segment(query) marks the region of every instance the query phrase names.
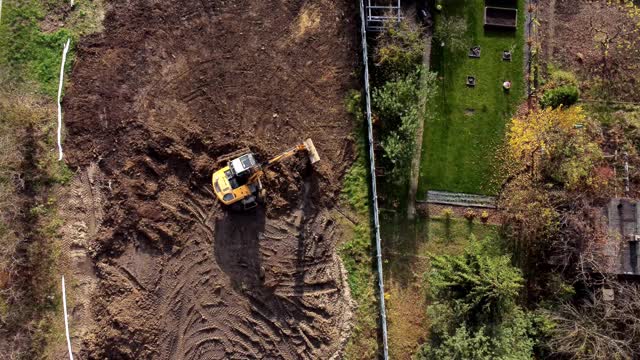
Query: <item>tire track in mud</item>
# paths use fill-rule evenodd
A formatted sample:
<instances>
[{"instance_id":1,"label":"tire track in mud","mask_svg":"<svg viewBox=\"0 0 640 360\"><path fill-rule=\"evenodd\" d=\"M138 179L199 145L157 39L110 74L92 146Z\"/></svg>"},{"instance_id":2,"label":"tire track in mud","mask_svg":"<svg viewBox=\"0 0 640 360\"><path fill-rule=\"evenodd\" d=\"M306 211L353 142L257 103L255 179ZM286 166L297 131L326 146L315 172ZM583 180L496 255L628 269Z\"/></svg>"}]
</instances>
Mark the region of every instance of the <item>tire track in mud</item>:
<instances>
[{"instance_id":1,"label":"tire track in mud","mask_svg":"<svg viewBox=\"0 0 640 360\"><path fill-rule=\"evenodd\" d=\"M313 233L320 224L327 226L327 220L318 221L314 213L300 223L298 212L284 220L270 220L260 211L248 214L227 214L213 219L212 212L205 214L197 198L191 197L184 201L198 222L206 225L197 229L186 246L168 258L159 289L175 289L166 296L159 294L160 312L167 317L161 327L174 330L163 335L159 343L166 344L159 359L228 359L279 358L283 359L317 358L323 353L336 353L340 346L329 335L317 336L333 328L339 328L348 322L350 315L350 305L342 292L344 284L337 282L340 265L329 249L317 250L322 245L308 246L300 238L316 239ZM302 245L294 255L278 256L283 251L291 252L292 244ZM213 242L208 241L210 234L216 234Z\"/></svg>"}]
</instances>

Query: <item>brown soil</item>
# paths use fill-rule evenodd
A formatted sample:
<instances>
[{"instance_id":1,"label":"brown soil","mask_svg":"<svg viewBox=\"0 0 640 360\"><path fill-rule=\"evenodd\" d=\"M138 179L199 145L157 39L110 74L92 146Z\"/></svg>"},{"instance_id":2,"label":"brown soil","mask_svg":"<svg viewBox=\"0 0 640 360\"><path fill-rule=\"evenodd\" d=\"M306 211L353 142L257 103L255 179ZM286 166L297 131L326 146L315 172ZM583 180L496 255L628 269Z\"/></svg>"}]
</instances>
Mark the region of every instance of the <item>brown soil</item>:
<instances>
[{"instance_id":1,"label":"brown soil","mask_svg":"<svg viewBox=\"0 0 640 360\"><path fill-rule=\"evenodd\" d=\"M517 10L508 10L500 8L491 7L487 7L485 10L486 14L485 19L485 25L489 26L510 27L516 27L517 21Z\"/></svg>"},{"instance_id":2,"label":"brown soil","mask_svg":"<svg viewBox=\"0 0 640 360\"><path fill-rule=\"evenodd\" d=\"M352 305L343 267L335 252L339 237L330 214L340 190L340 180L353 158L352 124L342 102L348 89L357 85L351 76L357 61L357 12L351 1L248 2L219 0L210 2L140 1L112 3L104 21L105 32L85 38L79 45L78 57L65 98L67 161L84 173L93 161L99 165L92 170L101 184L85 187L102 193L86 213L89 234L95 232L90 248L98 281L91 305L94 326L82 336L81 358L175 359L334 358L340 355L350 331ZM210 177L218 157L247 145L265 159L308 137L312 138L323 160L312 168L302 156L284 162L268 173L264 182L268 193L265 206L246 214L231 213L219 207L210 189Z\"/></svg>"}]
</instances>

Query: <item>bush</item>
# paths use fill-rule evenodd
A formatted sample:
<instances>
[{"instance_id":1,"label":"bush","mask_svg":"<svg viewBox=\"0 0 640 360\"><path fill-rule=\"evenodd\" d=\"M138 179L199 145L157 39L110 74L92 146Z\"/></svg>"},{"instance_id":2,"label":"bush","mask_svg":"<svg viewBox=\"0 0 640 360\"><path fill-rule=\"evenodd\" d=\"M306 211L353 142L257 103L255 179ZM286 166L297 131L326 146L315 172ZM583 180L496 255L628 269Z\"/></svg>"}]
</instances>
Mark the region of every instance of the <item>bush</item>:
<instances>
[{"instance_id":1,"label":"bush","mask_svg":"<svg viewBox=\"0 0 640 360\"><path fill-rule=\"evenodd\" d=\"M423 118L423 114L420 108L421 102L428 103L433 97L435 93L436 74L420 68L402 78L398 77L393 81L386 82L383 86L374 89L372 103L374 113L381 121L381 145L385 152L386 165L387 169L396 175L395 179L406 179L403 173L408 170L416 143L416 132Z\"/></svg>"},{"instance_id":2,"label":"bush","mask_svg":"<svg viewBox=\"0 0 640 360\"><path fill-rule=\"evenodd\" d=\"M578 81L575 75L570 72L553 68L550 71L550 78L553 83L557 86L569 85L578 86Z\"/></svg>"},{"instance_id":3,"label":"bush","mask_svg":"<svg viewBox=\"0 0 640 360\"><path fill-rule=\"evenodd\" d=\"M345 101L345 106L348 113L354 116L355 120L359 122L363 121L363 109L361 92L352 88L347 94Z\"/></svg>"},{"instance_id":4,"label":"bush","mask_svg":"<svg viewBox=\"0 0 640 360\"><path fill-rule=\"evenodd\" d=\"M545 92L540 102L541 107L544 108L549 107L556 108L561 105L568 106L572 105L576 103L579 97L579 92L578 88L574 85L563 85Z\"/></svg>"},{"instance_id":5,"label":"bush","mask_svg":"<svg viewBox=\"0 0 640 360\"><path fill-rule=\"evenodd\" d=\"M444 219L448 221L453 217L454 213L453 209L449 207L443 209L441 214Z\"/></svg>"},{"instance_id":6,"label":"bush","mask_svg":"<svg viewBox=\"0 0 640 360\"><path fill-rule=\"evenodd\" d=\"M420 71L414 71L401 78L397 78L393 81L389 81L382 86L373 89L372 98L372 104L374 113L382 119L382 126L387 130L392 130L401 126L403 117L409 109L417 107L420 95Z\"/></svg>"},{"instance_id":7,"label":"bush","mask_svg":"<svg viewBox=\"0 0 640 360\"><path fill-rule=\"evenodd\" d=\"M477 214L473 209L466 209L465 213L464 214L465 219L466 219L470 222L474 222L472 221L476 218Z\"/></svg>"},{"instance_id":8,"label":"bush","mask_svg":"<svg viewBox=\"0 0 640 360\"><path fill-rule=\"evenodd\" d=\"M399 77L403 77L414 72L422 62L422 58L425 47L425 41L422 36L422 29L413 23L406 21L402 21L397 25L395 21L391 21L385 24L385 31L380 34L378 38L378 44L375 51L376 73L374 77L375 81L381 84L395 79Z\"/></svg>"}]
</instances>

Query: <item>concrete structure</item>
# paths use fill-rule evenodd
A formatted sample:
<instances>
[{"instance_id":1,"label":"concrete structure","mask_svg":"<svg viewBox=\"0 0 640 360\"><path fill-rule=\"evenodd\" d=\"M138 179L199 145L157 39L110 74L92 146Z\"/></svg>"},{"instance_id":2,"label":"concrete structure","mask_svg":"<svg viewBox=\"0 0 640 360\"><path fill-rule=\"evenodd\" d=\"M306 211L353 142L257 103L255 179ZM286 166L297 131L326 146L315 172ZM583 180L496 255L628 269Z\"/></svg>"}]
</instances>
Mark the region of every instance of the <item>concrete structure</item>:
<instances>
[{"instance_id":1,"label":"concrete structure","mask_svg":"<svg viewBox=\"0 0 640 360\"><path fill-rule=\"evenodd\" d=\"M609 272L613 274L624 275L640 275L640 268L638 259L640 256L640 201L631 199L616 198L610 201L606 209L606 213L608 222L608 243L604 250L606 256L610 259L615 261L610 261Z\"/></svg>"}]
</instances>

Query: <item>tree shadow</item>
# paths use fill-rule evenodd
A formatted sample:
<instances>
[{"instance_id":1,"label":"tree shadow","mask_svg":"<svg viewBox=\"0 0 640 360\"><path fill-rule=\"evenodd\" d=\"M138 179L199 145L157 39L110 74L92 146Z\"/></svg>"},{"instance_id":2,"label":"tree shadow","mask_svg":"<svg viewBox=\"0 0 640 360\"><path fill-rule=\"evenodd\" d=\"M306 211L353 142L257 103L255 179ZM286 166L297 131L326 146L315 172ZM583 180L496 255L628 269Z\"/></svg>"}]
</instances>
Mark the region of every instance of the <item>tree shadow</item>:
<instances>
[{"instance_id":1,"label":"tree shadow","mask_svg":"<svg viewBox=\"0 0 640 360\"><path fill-rule=\"evenodd\" d=\"M385 263L385 269L388 275L389 279L397 283L400 287L405 288L416 282L414 276L415 272L414 269L417 261L424 261L419 256L419 250L422 244L429 241L429 235L427 229L428 224L426 219L417 218L414 220L409 220L404 217L404 213L397 213L383 212L380 217L381 221L381 237L382 239Z\"/></svg>"}]
</instances>

